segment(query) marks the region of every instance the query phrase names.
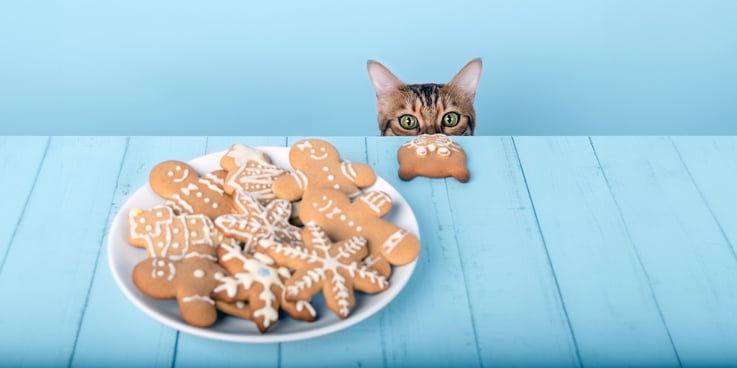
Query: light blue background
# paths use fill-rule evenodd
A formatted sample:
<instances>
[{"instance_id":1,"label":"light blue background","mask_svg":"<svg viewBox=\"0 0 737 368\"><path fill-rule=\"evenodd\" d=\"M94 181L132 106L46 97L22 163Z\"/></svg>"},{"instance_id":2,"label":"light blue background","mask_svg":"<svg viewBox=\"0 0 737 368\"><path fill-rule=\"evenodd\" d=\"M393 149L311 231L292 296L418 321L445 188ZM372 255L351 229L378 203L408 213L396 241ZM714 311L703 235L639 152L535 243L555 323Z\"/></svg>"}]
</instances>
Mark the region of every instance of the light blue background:
<instances>
[{"instance_id":1,"label":"light blue background","mask_svg":"<svg viewBox=\"0 0 737 368\"><path fill-rule=\"evenodd\" d=\"M447 82L468 59L482 56L485 67L476 101L479 135L578 134L737 134L737 1L458 1L438 3L429 1L259 1L1 1L0 6L0 134L224 134L259 135L377 135L375 98L365 71L366 59L379 59L406 82Z\"/></svg>"}]
</instances>

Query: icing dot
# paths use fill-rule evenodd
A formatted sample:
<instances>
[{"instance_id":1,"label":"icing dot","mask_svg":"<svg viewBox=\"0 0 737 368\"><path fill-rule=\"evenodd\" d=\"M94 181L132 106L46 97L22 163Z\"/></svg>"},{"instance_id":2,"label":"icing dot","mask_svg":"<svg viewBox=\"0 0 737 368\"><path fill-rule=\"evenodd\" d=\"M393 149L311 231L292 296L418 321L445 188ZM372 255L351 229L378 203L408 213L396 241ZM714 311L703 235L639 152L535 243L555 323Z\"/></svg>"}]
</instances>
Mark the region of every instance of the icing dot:
<instances>
[{"instance_id":1,"label":"icing dot","mask_svg":"<svg viewBox=\"0 0 737 368\"><path fill-rule=\"evenodd\" d=\"M175 242L173 244L172 242L172 247L176 249L177 248L179 248L180 244L181 243Z\"/></svg>"},{"instance_id":2,"label":"icing dot","mask_svg":"<svg viewBox=\"0 0 737 368\"><path fill-rule=\"evenodd\" d=\"M348 224L348 226L352 227L356 224L352 221L349 221Z\"/></svg>"},{"instance_id":3,"label":"icing dot","mask_svg":"<svg viewBox=\"0 0 737 368\"><path fill-rule=\"evenodd\" d=\"M443 147L439 149L438 148L437 153L441 155L446 156L450 155L450 153L451 153L449 149L445 147Z\"/></svg>"},{"instance_id":4,"label":"icing dot","mask_svg":"<svg viewBox=\"0 0 737 368\"><path fill-rule=\"evenodd\" d=\"M214 208L218 208L219 204L218 206L218 202L217 204L216 202L212 204L213 209Z\"/></svg>"},{"instance_id":5,"label":"icing dot","mask_svg":"<svg viewBox=\"0 0 737 368\"><path fill-rule=\"evenodd\" d=\"M196 224L197 223L196 219L191 219L190 222L190 224Z\"/></svg>"},{"instance_id":6,"label":"icing dot","mask_svg":"<svg viewBox=\"0 0 737 368\"><path fill-rule=\"evenodd\" d=\"M174 174L174 172L172 171L168 171L167 174L168 176L172 177Z\"/></svg>"},{"instance_id":7,"label":"icing dot","mask_svg":"<svg viewBox=\"0 0 737 368\"><path fill-rule=\"evenodd\" d=\"M313 204L313 207L317 208L318 206L318 204L313 202L312 206Z\"/></svg>"},{"instance_id":8,"label":"icing dot","mask_svg":"<svg viewBox=\"0 0 737 368\"><path fill-rule=\"evenodd\" d=\"M160 271L157 271L156 275L160 277L163 277L165 274L166 273L162 270L158 270Z\"/></svg>"},{"instance_id":9,"label":"icing dot","mask_svg":"<svg viewBox=\"0 0 737 368\"><path fill-rule=\"evenodd\" d=\"M182 170L181 169L181 166L178 165L174 168L178 171Z\"/></svg>"},{"instance_id":10,"label":"icing dot","mask_svg":"<svg viewBox=\"0 0 737 368\"><path fill-rule=\"evenodd\" d=\"M146 231L150 231L152 230L152 226L150 225L146 225L145 228Z\"/></svg>"},{"instance_id":11,"label":"icing dot","mask_svg":"<svg viewBox=\"0 0 737 368\"><path fill-rule=\"evenodd\" d=\"M356 231L360 231L358 232L362 231L362 227L361 226L357 226L356 229Z\"/></svg>"},{"instance_id":12,"label":"icing dot","mask_svg":"<svg viewBox=\"0 0 737 368\"><path fill-rule=\"evenodd\" d=\"M243 309L245 307L246 303L242 301L236 301L235 304L236 307L240 309Z\"/></svg>"},{"instance_id":13,"label":"icing dot","mask_svg":"<svg viewBox=\"0 0 737 368\"><path fill-rule=\"evenodd\" d=\"M210 198L206 197L204 200L205 203L208 203L212 200Z\"/></svg>"},{"instance_id":14,"label":"icing dot","mask_svg":"<svg viewBox=\"0 0 737 368\"><path fill-rule=\"evenodd\" d=\"M197 236L197 232L196 231L192 231L191 234L192 237L196 237Z\"/></svg>"},{"instance_id":15,"label":"icing dot","mask_svg":"<svg viewBox=\"0 0 737 368\"><path fill-rule=\"evenodd\" d=\"M165 266L166 264L167 263L163 260L159 260L157 263L158 266L161 267Z\"/></svg>"},{"instance_id":16,"label":"icing dot","mask_svg":"<svg viewBox=\"0 0 737 368\"><path fill-rule=\"evenodd\" d=\"M172 231L173 234L178 234L180 232L179 228L174 228Z\"/></svg>"},{"instance_id":17,"label":"icing dot","mask_svg":"<svg viewBox=\"0 0 737 368\"><path fill-rule=\"evenodd\" d=\"M163 213L159 211L160 212L156 212L156 216L159 217L163 217Z\"/></svg>"},{"instance_id":18,"label":"icing dot","mask_svg":"<svg viewBox=\"0 0 737 368\"><path fill-rule=\"evenodd\" d=\"M147 220L143 217L139 219L140 224L141 223L145 223L146 221Z\"/></svg>"},{"instance_id":19,"label":"icing dot","mask_svg":"<svg viewBox=\"0 0 737 368\"><path fill-rule=\"evenodd\" d=\"M214 275L215 279L218 280L224 277L224 274L221 272L216 272Z\"/></svg>"},{"instance_id":20,"label":"icing dot","mask_svg":"<svg viewBox=\"0 0 737 368\"><path fill-rule=\"evenodd\" d=\"M264 277L269 276L271 272L266 268L263 267L258 270L259 275L264 276Z\"/></svg>"},{"instance_id":21,"label":"icing dot","mask_svg":"<svg viewBox=\"0 0 737 368\"><path fill-rule=\"evenodd\" d=\"M340 217L339 217L341 221L345 221L346 220L346 216L344 215L340 215Z\"/></svg>"},{"instance_id":22,"label":"icing dot","mask_svg":"<svg viewBox=\"0 0 737 368\"><path fill-rule=\"evenodd\" d=\"M329 171L329 167L327 166L325 166L321 169L325 172L328 172Z\"/></svg>"},{"instance_id":23,"label":"icing dot","mask_svg":"<svg viewBox=\"0 0 737 368\"><path fill-rule=\"evenodd\" d=\"M157 244L157 246L161 248L162 247L164 246L164 242L163 241L159 241Z\"/></svg>"},{"instance_id":24,"label":"icing dot","mask_svg":"<svg viewBox=\"0 0 737 368\"><path fill-rule=\"evenodd\" d=\"M327 200L327 196L322 196L322 200Z\"/></svg>"},{"instance_id":25,"label":"icing dot","mask_svg":"<svg viewBox=\"0 0 737 368\"><path fill-rule=\"evenodd\" d=\"M336 184L332 187L337 190L338 189L340 189L340 185L338 184Z\"/></svg>"},{"instance_id":26,"label":"icing dot","mask_svg":"<svg viewBox=\"0 0 737 368\"><path fill-rule=\"evenodd\" d=\"M326 148L325 147L321 147L320 150L320 151L325 152L326 150Z\"/></svg>"},{"instance_id":27,"label":"icing dot","mask_svg":"<svg viewBox=\"0 0 737 368\"><path fill-rule=\"evenodd\" d=\"M203 270L199 269L198 269L194 271L194 276L198 278L201 278L205 276L205 272Z\"/></svg>"},{"instance_id":28,"label":"icing dot","mask_svg":"<svg viewBox=\"0 0 737 368\"><path fill-rule=\"evenodd\" d=\"M330 174L331 175L327 175L329 176L327 177L329 181L333 181L335 179L334 175Z\"/></svg>"},{"instance_id":29,"label":"icing dot","mask_svg":"<svg viewBox=\"0 0 737 368\"><path fill-rule=\"evenodd\" d=\"M195 195L196 197L201 198L203 196L202 192L197 192Z\"/></svg>"}]
</instances>

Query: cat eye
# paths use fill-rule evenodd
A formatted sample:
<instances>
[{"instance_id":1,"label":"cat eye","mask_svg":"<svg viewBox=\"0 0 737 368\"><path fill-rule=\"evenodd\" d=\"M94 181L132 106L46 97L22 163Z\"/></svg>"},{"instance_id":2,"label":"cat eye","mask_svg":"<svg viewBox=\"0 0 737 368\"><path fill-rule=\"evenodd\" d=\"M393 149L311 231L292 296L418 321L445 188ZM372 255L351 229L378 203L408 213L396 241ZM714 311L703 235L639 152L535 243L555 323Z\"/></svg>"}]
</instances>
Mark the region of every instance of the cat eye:
<instances>
[{"instance_id":1,"label":"cat eye","mask_svg":"<svg viewBox=\"0 0 737 368\"><path fill-rule=\"evenodd\" d=\"M399 117L399 123L402 128L407 129L416 129L418 125L418 121L416 117L412 115L406 114Z\"/></svg>"},{"instance_id":2,"label":"cat eye","mask_svg":"<svg viewBox=\"0 0 737 368\"><path fill-rule=\"evenodd\" d=\"M442 123L444 127L452 127L456 126L459 122L460 120L460 116L458 113L454 112L449 112L444 115L442 119Z\"/></svg>"}]
</instances>

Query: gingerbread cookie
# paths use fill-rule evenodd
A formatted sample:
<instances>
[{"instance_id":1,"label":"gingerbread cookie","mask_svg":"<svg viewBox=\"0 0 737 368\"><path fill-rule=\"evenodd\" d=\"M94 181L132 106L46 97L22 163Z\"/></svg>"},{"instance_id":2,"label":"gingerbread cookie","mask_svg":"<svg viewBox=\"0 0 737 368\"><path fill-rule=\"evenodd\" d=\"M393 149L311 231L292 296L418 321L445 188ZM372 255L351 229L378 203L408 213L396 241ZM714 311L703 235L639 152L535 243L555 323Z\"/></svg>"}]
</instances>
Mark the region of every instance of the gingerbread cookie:
<instances>
[{"instance_id":1,"label":"gingerbread cookie","mask_svg":"<svg viewBox=\"0 0 737 368\"><path fill-rule=\"evenodd\" d=\"M367 239L371 257L368 262L385 275L389 274L390 268L387 262L394 265L404 265L410 263L418 256L420 249L420 242L416 236L381 218L391 210L392 204L391 198L388 194L378 191L367 192L359 196L352 202L344 193L331 189L319 189L306 192L300 211L300 217L306 222L312 221L324 229L331 238L336 240L347 239L353 236L361 236Z\"/></svg>"},{"instance_id":2,"label":"gingerbread cookie","mask_svg":"<svg viewBox=\"0 0 737 368\"><path fill-rule=\"evenodd\" d=\"M129 229L128 238L131 245L146 248L149 257L162 257L177 260L194 256L201 257L216 261L216 247L223 242L233 242L233 240L225 238L223 234L216 229L212 221L205 215L176 215L170 207L164 206L158 206L149 210L135 209L131 210L128 217Z\"/></svg>"},{"instance_id":3,"label":"gingerbread cookie","mask_svg":"<svg viewBox=\"0 0 737 368\"><path fill-rule=\"evenodd\" d=\"M272 189L273 182L275 178L286 173L286 170L272 164L269 157L264 153L253 148L238 144L233 144L220 161L220 166L229 172L224 183L224 188L225 192L232 195L237 190L249 192L253 196L262 203L267 203L276 197Z\"/></svg>"},{"instance_id":4,"label":"gingerbread cookie","mask_svg":"<svg viewBox=\"0 0 737 368\"><path fill-rule=\"evenodd\" d=\"M411 141L402 145L398 151L397 156L399 163L399 177L404 180L410 180L417 176L423 176L433 178L453 177L462 182L469 182L470 174L466 166L466 155L463 149L446 135L442 134L434 134L432 135L419 135Z\"/></svg>"},{"instance_id":5,"label":"gingerbread cookie","mask_svg":"<svg viewBox=\"0 0 737 368\"><path fill-rule=\"evenodd\" d=\"M376 179L375 173L368 165L340 160L340 156L336 148L326 141L317 139L305 139L297 142L291 147L289 154L290 163L295 172L276 178L273 185L273 190L277 197L293 201L299 200L306 189L331 188L344 192L353 198L360 194L360 189L372 185Z\"/></svg>"},{"instance_id":6,"label":"gingerbread cookie","mask_svg":"<svg viewBox=\"0 0 737 368\"><path fill-rule=\"evenodd\" d=\"M243 242L246 249L253 249L259 247L259 242L264 239L270 239L295 245L301 245L300 229L290 224L289 220L291 212L291 204L288 200L279 199L272 201L264 207L249 193L242 191L236 191L233 199L235 210L239 213L220 216L214 221L217 228L226 235L234 238Z\"/></svg>"},{"instance_id":7,"label":"gingerbread cookie","mask_svg":"<svg viewBox=\"0 0 737 368\"><path fill-rule=\"evenodd\" d=\"M171 205L181 213L196 214L203 214L214 220L218 216L231 213L232 209L230 196L223 191L224 179L228 173L223 170L216 171L201 177L190 165L179 161L165 161L155 166L150 173L149 179L152 190L158 195L170 201Z\"/></svg>"},{"instance_id":8,"label":"gingerbread cookie","mask_svg":"<svg viewBox=\"0 0 737 368\"><path fill-rule=\"evenodd\" d=\"M278 321L280 308L286 311L291 317L299 320L314 321L317 315L308 298L286 300L284 281L292 276L290 271L285 267L276 266L274 260L261 253L249 254L235 246L223 245L218 250L221 265L233 275L219 278L219 284L214 290L212 295L215 300L228 302L233 304L219 305L220 309L227 313L254 321L261 332L265 332ZM243 304L237 302L248 302Z\"/></svg>"},{"instance_id":9,"label":"gingerbread cookie","mask_svg":"<svg viewBox=\"0 0 737 368\"><path fill-rule=\"evenodd\" d=\"M188 324L198 327L208 327L217 320L217 312L214 300L209 296L218 284L218 280L227 276L226 270L209 260L195 257L185 259L181 261L174 261L164 258L151 258L144 260L134 267L132 276L133 282L139 290L149 297L160 299L176 299L183 319Z\"/></svg>"},{"instance_id":10,"label":"gingerbread cookie","mask_svg":"<svg viewBox=\"0 0 737 368\"><path fill-rule=\"evenodd\" d=\"M319 291L323 291L327 306L339 317L343 319L348 316L355 303L354 289L368 293L375 293L386 290L389 286L387 279L374 269L360 262L368 253L365 239L357 236L333 244L323 230L313 222L308 222L303 232L304 247L293 247L274 242L265 251L277 261L277 263L296 270L293 276L285 281L287 300L308 300Z\"/></svg>"}]
</instances>

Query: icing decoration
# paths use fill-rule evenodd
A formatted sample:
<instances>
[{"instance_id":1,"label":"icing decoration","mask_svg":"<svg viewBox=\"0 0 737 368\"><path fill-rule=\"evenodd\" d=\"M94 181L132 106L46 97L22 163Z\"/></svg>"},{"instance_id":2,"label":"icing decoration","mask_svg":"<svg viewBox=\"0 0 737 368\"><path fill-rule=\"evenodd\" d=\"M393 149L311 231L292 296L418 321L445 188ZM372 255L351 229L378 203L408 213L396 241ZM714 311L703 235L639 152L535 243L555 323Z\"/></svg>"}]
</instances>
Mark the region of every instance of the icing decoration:
<instances>
[{"instance_id":1,"label":"icing decoration","mask_svg":"<svg viewBox=\"0 0 737 368\"><path fill-rule=\"evenodd\" d=\"M360 189L372 185L376 179L376 175L368 165L340 160L340 156L336 148L327 141L316 139L305 139L297 142L291 147L289 155L290 164L295 171L276 178L272 187L276 196L291 201L296 201L300 199L305 191L325 187L338 189L353 197L360 194Z\"/></svg>"},{"instance_id":2,"label":"icing decoration","mask_svg":"<svg viewBox=\"0 0 737 368\"><path fill-rule=\"evenodd\" d=\"M235 240L227 238L216 229L211 219L203 215L176 215L172 209L166 206L158 206L148 210L136 209L130 210L128 219L129 227L128 237L131 244L138 247L144 247L147 251L149 257L162 257L177 260L194 256L208 258L215 261L216 246L223 242L235 243Z\"/></svg>"},{"instance_id":3,"label":"icing decoration","mask_svg":"<svg viewBox=\"0 0 737 368\"><path fill-rule=\"evenodd\" d=\"M221 166L229 172L224 182L224 188L227 193L232 194L236 191L245 191L251 193L260 203L267 203L276 198L272 189L272 185L275 178L286 173L286 170L272 164L264 153L253 148L238 144L233 144L220 161Z\"/></svg>"},{"instance_id":4,"label":"icing decoration","mask_svg":"<svg viewBox=\"0 0 737 368\"><path fill-rule=\"evenodd\" d=\"M286 242L295 245L301 245L300 229L290 224L289 219L291 215L291 203L285 200L274 200L264 207L249 192L238 191L234 192L234 207L238 213L219 217L215 221L216 226L226 235L244 242L246 250L258 246L260 239L272 239L278 242Z\"/></svg>"},{"instance_id":5,"label":"icing decoration","mask_svg":"<svg viewBox=\"0 0 737 368\"><path fill-rule=\"evenodd\" d=\"M316 319L316 312L310 303L309 299L290 301L285 298L283 279L292 275L287 268L277 266L273 260L267 256L262 254L258 256L250 255L242 251L238 246L223 245L219 250L220 264L230 272L232 276L222 276L218 278L219 284L214 290L212 295L217 300L221 300L227 302L248 301L250 315L246 317L253 320L261 332L265 332L278 321L280 308L286 310L293 318L309 321Z\"/></svg>"},{"instance_id":6,"label":"icing decoration","mask_svg":"<svg viewBox=\"0 0 737 368\"><path fill-rule=\"evenodd\" d=\"M368 254L365 238L355 236L343 241L333 244L323 230L313 222L308 222L305 226L303 237L305 243L303 247L291 247L278 243L274 243L264 247L267 254L271 255L281 264L292 269L296 270L293 276L285 282L288 300L308 299L314 294L322 289L329 308L341 318L346 318L355 304L354 289L369 293L374 293L384 290L389 286L387 278L379 274L376 270L361 263L362 259Z\"/></svg>"}]
</instances>

